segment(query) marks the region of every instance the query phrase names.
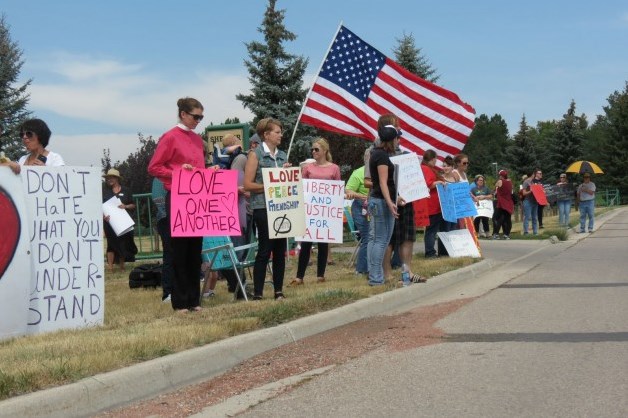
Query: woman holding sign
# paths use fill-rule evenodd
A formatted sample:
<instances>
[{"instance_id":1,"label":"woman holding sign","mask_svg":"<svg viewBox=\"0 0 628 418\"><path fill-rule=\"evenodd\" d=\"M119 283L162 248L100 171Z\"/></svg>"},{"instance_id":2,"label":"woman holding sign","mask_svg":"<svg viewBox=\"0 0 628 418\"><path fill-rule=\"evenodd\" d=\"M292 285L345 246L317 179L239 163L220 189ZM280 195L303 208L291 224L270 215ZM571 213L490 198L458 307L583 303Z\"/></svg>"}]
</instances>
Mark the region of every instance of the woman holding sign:
<instances>
[{"instance_id":1,"label":"woman holding sign","mask_svg":"<svg viewBox=\"0 0 628 418\"><path fill-rule=\"evenodd\" d=\"M314 140L311 151L315 161L304 166L302 170L302 178L306 179L341 180L339 166L333 163L329 148L328 142L322 138L318 138ZM312 245L312 242L302 241L300 250L296 278L292 280L291 285L302 285L306 270L309 262ZM321 283L325 281L325 272L327 264L329 244L325 242L318 242L317 269L317 282Z\"/></svg>"},{"instance_id":2,"label":"woman holding sign","mask_svg":"<svg viewBox=\"0 0 628 418\"><path fill-rule=\"evenodd\" d=\"M401 133L394 125L387 125L378 129L378 133L381 143L372 150L369 162L372 184L371 194L368 203L368 212L370 216L368 253L369 272L368 277L369 285L373 286L384 285L385 281L383 265L384 256L393 232L395 220L398 216L396 200L396 187L394 183L394 166L389 157L395 153Z\"/></svg>"},{"instance_id":3,"label":"woman holding sign","mask_svg":"<svg viewBox=\"0 0 628 418\"><path fill-rule=\"evenodd\" d=\"M186 97L177 100L179 124L162 135L148 167L148 171L150 175L159 179L167 190L166 199L167 224L171 225L170 219L171 213L171 192L173 172L180 169L184 170L205 169L204 145L202 138L194 131L202 119L204 109L201 103L193 98ZM178 312L200 311L200 288L202 237L171 237L171 249L174 273L171 300L173 309Z\"/></svg>"},{"instance_id":4,"label":"woman holding sign","mask_svg":"<svg viewBox=\"0 0 628 418\"><path fill-rule=\"evenodd\" d=\"M125 262L134 262L138 250L134 241L134 234L133 230L125 233L119 236L115 233L109 222L109 216L104 216L104 230L107 241L107 247L106 251L107 257L107 268L112 272L116 261L119 263L120 271L124 271L125 267ZM105 180L105 186L103 190L103 202L107 202L110 199L115 196L120 200L119 208L123 209L130 213L136 206L131 191L127 188L121 185L122 178L117 169L110 169L103 177Z\"/></svg>"},{"instance_id":5,"label":"woman holding sign","mask_svg":"<svg viewBox=\"0 0 628 418\"><path fill-rule=\"evenodd\" d=\"M276 168L289 166L286 153L278 148L282 138L282 123L274 118L266 118L259 121L256 127L256 132L263 142L249 153L245 168L244 183L244 189L250 193L250 206L253 211L253 219L258 235L258 251L256 255L253 274L254 286L254 293L253 300L261 300L263 296L263 290L268 262L272 252L272 268L274 291L274 297L278 300L285 299L282 290L285 271L285 254L287 247L287 242L286 238L270 239L262 172L263 168Z\"/></svg>"}]
</instances>

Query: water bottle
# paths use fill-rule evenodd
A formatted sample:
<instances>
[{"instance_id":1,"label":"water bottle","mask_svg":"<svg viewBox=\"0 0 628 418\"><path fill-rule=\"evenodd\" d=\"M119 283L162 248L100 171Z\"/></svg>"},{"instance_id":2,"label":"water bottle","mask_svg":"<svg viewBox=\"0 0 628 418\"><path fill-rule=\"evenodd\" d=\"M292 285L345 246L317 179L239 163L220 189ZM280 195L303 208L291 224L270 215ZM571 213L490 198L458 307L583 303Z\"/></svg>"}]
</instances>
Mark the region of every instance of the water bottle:
<instances>
[{"instance_id":1,"label":"water bottle","mask_svg":"<svg viewBox=\"0 0 628 418\"><path fill-rule=\"evenodd\" d=\"M406 287L410 285L411 281L410 282L410 277L409 270L407 264L404 263L402 266L402 270L401 277L403 285L403 287Z\"/></svg>"}]
</instances>

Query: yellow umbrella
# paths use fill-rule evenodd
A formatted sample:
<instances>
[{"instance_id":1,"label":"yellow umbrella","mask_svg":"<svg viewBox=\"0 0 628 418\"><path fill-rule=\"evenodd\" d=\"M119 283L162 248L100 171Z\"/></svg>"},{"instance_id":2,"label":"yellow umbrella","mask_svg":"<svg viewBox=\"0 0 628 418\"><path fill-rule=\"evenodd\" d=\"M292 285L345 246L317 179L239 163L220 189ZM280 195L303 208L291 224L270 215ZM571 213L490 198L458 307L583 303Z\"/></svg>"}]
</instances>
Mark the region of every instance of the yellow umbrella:
<instances>
[{"instance_id":1,"label":"yellow umbrella","mask_svg":"<svg viewBox=\"0 0 628 418\"><path fill-rule=\"evenodd\" d=\"M566 170L566 172L573 173L577 173L581 174L585 173L600 174L604 174L601 168L596 164L592 162L586 161L576 161L569 166Z\"/></svg>"}]
</instances>

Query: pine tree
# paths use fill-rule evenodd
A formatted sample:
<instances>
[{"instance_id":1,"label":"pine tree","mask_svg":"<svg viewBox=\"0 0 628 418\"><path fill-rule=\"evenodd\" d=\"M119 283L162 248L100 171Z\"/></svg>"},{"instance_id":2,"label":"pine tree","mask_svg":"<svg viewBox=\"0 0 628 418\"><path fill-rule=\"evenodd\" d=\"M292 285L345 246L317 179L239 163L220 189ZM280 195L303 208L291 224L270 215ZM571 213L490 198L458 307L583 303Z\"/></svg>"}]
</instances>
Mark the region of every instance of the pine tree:
<instances>
[{"instance_id":1,"label":"pine tree","mask_svg":"<svg viewBox=\"0 0 628 418\"><path fill-rule=\"evenodd\" d=\"M534 129L528 126L524 115L521 120L519 131L515 134L513 142L507 147L505 154L505 159L512 171L518 175L526 174L529 175L538 165L537 153L535 145L535 136Z\"/></svg>"},{"instance_id":2,"label":"pine tree","mask_svg":"<svg viewBox=\"0 0 628 418\"><path fill-rule=\"evenodd\" d=\"M17 43L11 40L10 32L4 14L0 18L0 148L11 160L17 160L24 152L18 130L19 125L30 116L30 112L26 110L30 95L25 92L33 80L29 79L21 85L16 85L23 63L22 52Z\"/></svg>"},{"instance_id":3,"label":"pine tree","mask_svg":"<svg viewBox=\"0 0 628 418\"><path fill-rule=\"evenodd\" d=\"M428 81L435 83L441 77L435 73L437 73L436 69L433 68L427 59L421 53L422 49L416 47L414 38L411 32L409 35L404 32L401 38L395 38L398 44L393 50L395 57L395 61L412 73Z\"/></svg>"},{"instance_id":4,"label":"pine tree","mask_svg":"<svg viewBox=\"0 0 628 418\"><path fill-rule=\"evenodd\" d=\"M582 144L586 127L586 116L576 116L576 102L572 100L566 114L563 115L563 119L558 122L553 136L549 138L547 146L547 152L549 163L544 170L548 174L545 174L544 179L553 181L557 180L560 173L564 171L571 163L582 159Z\"/></svg>"},{"instance_id":5,"label":"pine tree","mask_svg":"<svg viewBox=\"0 0 628 418\"><path fill-rule=\"evenodd\" d=\"M622 92L616 91L607 98L608 106L603 107L605 114L600 118L601 128L606 135L605 145L601 150L601 159L595 162L600 164L605 174L595 179L596 183L604 185L611 188L619 190L623 201L625 202L628 195L628 172L626 169L626 163L628 160L628 83L627 81ZM584 155L587 156L588 149L584 148Z\"/></svg>"},{"instance_id":6,"label":"pine tree","mask_svg":"<svg viewBox=\"0 0 628 418\"><path fill-rule=\"evenodd\" d=\"M463 150L469 157L470 162L469 173L473 175L478 174L491 175L496 177L495 170L507 167L504 158L504 151L510 143L508 139L508 129L505 121L498 113L490 118L487 115L483 114L475 118L475 125ZM497 167L493 164L496 163Z\"/></svg>"},{"instance_id":7,"label":"pine tree","mask_svg":"<svg viewBox=\"0 0 628 418\"><path fill-rule=\"evenodd\" d=\"M245 107L250 109L254 115L253 125L265 117L272 117L281 121L285 133L281 148L286 148L308 90L302 88L303 84L303 78L308 62L306 58L287 53L284 47L284 42L296 40L296 35L286 29L283 23L285 10L275 10L276 0L269 0L262 24L257 30L264 35L264 43L253 41L246 44L250 59L245 61L252 87L250 95L239 94L235 97L242 102Z\"/></svg>"}]
</instances>

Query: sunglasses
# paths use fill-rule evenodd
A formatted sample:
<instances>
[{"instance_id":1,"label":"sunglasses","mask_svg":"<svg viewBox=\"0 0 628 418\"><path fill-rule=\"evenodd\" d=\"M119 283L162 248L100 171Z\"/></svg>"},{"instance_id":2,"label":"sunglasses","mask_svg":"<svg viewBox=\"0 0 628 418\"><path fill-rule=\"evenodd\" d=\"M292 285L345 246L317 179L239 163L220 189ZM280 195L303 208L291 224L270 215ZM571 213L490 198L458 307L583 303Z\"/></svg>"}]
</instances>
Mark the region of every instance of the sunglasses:
<instances>
[{"instance_id":1,"label":"sunglasses","mask_svg":"<svg viewBox=\"0 0 628 418\"><path fill-rule=\"evenodd\" d=\"M32 139L32 138L34 135L35 134L31 131L22 131L24 132L20 132L20 138L23 138L24 136L28 139Z\"/></svg>"},{"instance_id":2,"label":"sunglasses","mask_svg":"<svg viewBox=\"0 0 628 418\"><path fill-rule=\"evenodd\" d=\"M314 152L318 152L321 150L318 148L312 148L311 151Z\"/></svg>"},{"instance_id":3,"label":"sunglasses","mask_svg":"<svg viewBox=\"0 0 628 418\"><path fill-rule=\"evenodd\" d=\"M195 121L202 121L204 117L203 115L195 114L185 111L184 112L186 113L191 116L192 116Z\"/></svg>"},{"instance_id":4,"label":"sunglasses","mask_svg":"<svg viewBox=\"0 0 628 418\"><path fill-rule=\"evenodd\" d=\"M469 164L468 160L467 162L463 162L460 164L464 165L468 165Z\"/></svg>"}]
</instances>

